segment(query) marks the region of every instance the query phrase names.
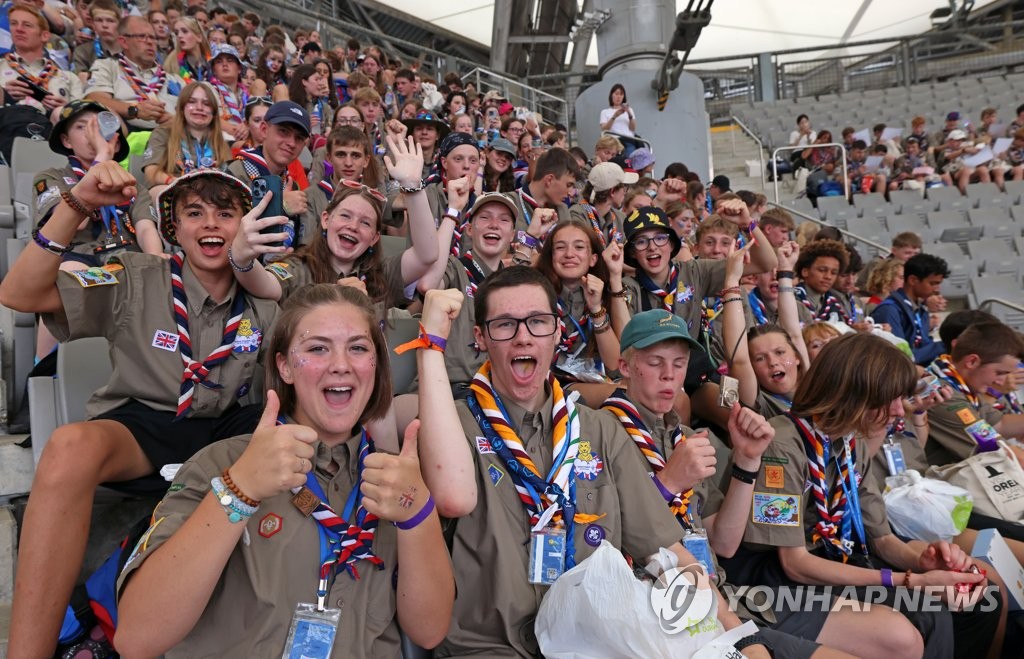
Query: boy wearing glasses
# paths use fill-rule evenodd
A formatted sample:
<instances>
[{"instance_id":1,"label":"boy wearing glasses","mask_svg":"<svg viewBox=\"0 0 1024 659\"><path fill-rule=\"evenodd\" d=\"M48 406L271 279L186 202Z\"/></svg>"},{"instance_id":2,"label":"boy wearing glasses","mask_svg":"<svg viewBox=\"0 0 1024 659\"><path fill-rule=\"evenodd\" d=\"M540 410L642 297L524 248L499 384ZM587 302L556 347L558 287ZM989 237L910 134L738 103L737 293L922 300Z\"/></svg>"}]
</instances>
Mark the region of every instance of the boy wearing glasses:
<instances>
[{"instance_id":1,"label":"boy wearing glasses","mask_svg":"<svg viewBox=\"0 0 1024 659\"><path fill-rule=\"evenodd\" d=\"M550 371L558 336L555 291L542 272L523 266L511 266L491 275L476 291L474 335L487 360L476 373L467 400L454 402L449 391L443 356L424 349L418 357L425 398L421 407L421 456L424 464L438 464L426 477L440 514L457 519L451 552L459 593L447 638L434 652L437 657L469 655L539 656L533 621L549 584L595 551L604 539L629 554L641 565L662 546L671 549L685 566L696 561L680 544L681 529L651 482L641 456L614 417L576 404L574 395L568 397ZM429 291L426 308L454 316L462 304L461 292ZM722 621L730 628L740 623L719 598ZM424 317L426 331L442 325L433 317Z\"/></svg>"},{"instance_id":2,"label":"boy wearing glasses","mask_svg":"<svg viewBox=\"0 0 1024 659\"><path fill-rule=\"evenodd\" d=\"M624 263L636 269L636 275L624 279L622 292L612 291L612 295L624 295L632 314L652 309L663 309L673 312L684 320L689 331L697 335L698 341L706 341L702 326L703 313L702 304L705 297L719 297L725 282L726 260L697 259L685 262L672 260L682 243L671 227L667 215L659 208L650 206L634 211L624 223L625 242ZM719 376L706 353L695 353L690 358L684 390L692 398L693 411L704 419L717 421L723 428L728 420L717 403ZM750 217L748 209L741 200L723 201L721 212L725 220L738 226L755 245L750 249L750 262L744 265L744 274L756 274L774 269L778 261L767 239ZM684 396L677 401L676 409L684 421L689 420L689 409Z\"/></svg>"},{"instance_id":3,"label":"boy wearing glasses","mask_svg":"<svg viewBox=\"0 0 1024 659\"><path fill-rule=\"evenodd\" d=\"M121 20L118 29L121 52L115 56L96 60L91 68L89 81L86 90L87 98L101 103L122 117L132 130L152 131L157 125L169 123L174 116L177 96L183 86L183 81L177 76L168 73L156 62L156 36L152 25L141 16L130 16Z\"/></svg>"}]
</instances>

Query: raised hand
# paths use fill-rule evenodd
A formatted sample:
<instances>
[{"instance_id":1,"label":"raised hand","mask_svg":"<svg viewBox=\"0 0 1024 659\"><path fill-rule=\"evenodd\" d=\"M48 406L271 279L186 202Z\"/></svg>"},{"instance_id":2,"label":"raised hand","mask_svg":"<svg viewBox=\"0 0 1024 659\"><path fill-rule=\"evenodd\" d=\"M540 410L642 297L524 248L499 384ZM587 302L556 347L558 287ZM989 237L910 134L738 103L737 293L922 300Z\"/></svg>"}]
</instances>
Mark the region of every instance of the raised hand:
<instances>
[{"instance_id":1,"label":"raised hand","mask_svg":"<svg viewBox=\"0 0 1024 659\"><path fill-rule=\"evenodd\" d=\"M557 221L557 215L555 209L545 208L536 208L531 217L527 232L535 238L542 239L554 225Z\"/></svg>"},{"instance_id":2,"label":"raised hand","mask_svg":"<svg viewBox=\"0 0 1024 659\"><path fill-rule=\"evenodd\" d=\"M242 493L256 500L267 499L295 487L305 485L307 473L312 470L315 451L313 444L317 441L317 432L310 427L294 424L276 425L280 410L280 402L276 392L272 389L267 391L267 402L263 415L244 452L229 469L229 474Z\"/></svg>"},{"instance_id":3,"label":"raised hand","mask_svg":"<svg viewBox=\"0 0 1024 659\"><path fill-rule=\"evenodd\" d=\"M793 271L799 257L800 252L800 248L798 243L794 241L786 241L776 249L778 260L778 269L781 270Z\"/></svg>"},{"instance_id":4,"label":"raised hand","mask_svg":"<svg viewBox=\"0 0 1024 659\"><path fill-rule=\"evenodd\" d=\"M683 492L694 487L703 479L712 477L715 473L715 469L717 461L715 450L711 443L706 430L701 430L688 437L678 445L668 460L664 469L659 473L658 478L666 488L675 493Z\"/></svg>"},{"instance_id":5,"label":"raised hand","mask_svg":"<svg viewBox=\"0 0 1024 659\"><path fill-rule=\"evenodd\" d=\"M745 245L741 248L733 250L726 259L727 265L725 281L727 287L738 286L743 276L744 265L750 261L749 251L754 243L753 241L747 241Z\"/></svg>"},{"instance_id":6,"label":"raised hand","mask_svg":"<svg viewBox=\"0 0 1024 659\"><path fill-rule=\"evenodd\" d=\"M284 247L282 243L289 237L286 232L261 233L262 230L275 226L286 224L290 219L285 216L273 216L265 218L260 217L268 205L274 193L268 191L260 203L242 218L240 228L237 232L231 246L231 255L234 262L244 267L254 259L264 254L280 254L290 252L291 247Z\"/></svg>"},{"instance_id":7,"label":"raised hand","mask_svg":"<svg viewBox=\"0 0 1024 659\"><path fill-rule=\"evenodd\" d=\"M719 216L743 229L749 226L752 221L750 215L749 210L744 202L739 199L729 199L719 203L715 211Z\"/></svg>"},{"instance_id":8,"label":"raised hand","mask_svg":"<svg viewBox=\"0 0 1024 659\"><path fill-rule=\"evenodd\" d=\"M602 257L612 277L621 277L623 270L623 249L621 244L612 239L602 253Z\"/></svg>"},{"instance_id":9,"label":"raised hand","mask_svg":"<svg viewBox=\"0 0 1024 659\"><path fill-rule=\"evenodd\" d=\"M426 333L444 338L448 337L452 323L459 314L464 302L464 297L462 292L456 289L431 289L425 294L421 320Z\"/></svg>"},{"instance_id":10,"label":"raised hand","mask_svg":"<svg viewBox=\"0 0 1024 659\"><path fill-rule=\"evenodd\" d=\"M408 521L422 509L430 495L421 475L418 453L418 432L421 422L417 419L411 422L405 432L403 446L398 456L377 451L365 457L361 488L363 504L367 511L386 521L399 522Z\"/></svg>"},{"instance_id":11,"label":"raised hand","mask_svg":"<svg viewBox=\"0 0 1024 659\"><path fill-rule=\"evenodd\" d=\"M418 187L422 178L422 171L424 162L422 148L412 135L400 140L389 134L386 138L389 146L390 155L384 157L385 164L391 177L403 187Z\"/></svg>"},{"instance_id":12,"label":"raised hand","mask_svg":"<svg viewBox=\"0 0 1024 659\"><path fill-rule=\"evenodd\" d=\"M582 285L587 308L592 313L596 313L600 311L602 306L602 295L604 287L604 283L598 276L591 274L587 274L582 280Z\"/></svg>"},{"instance_id":13,"label":"raised hand","mask_svg":"<svg viewBox=\"0 0 1024 659\"><path fill-rule=\"evenodd\" d=\"M453 208L461 212L465 209L468 204L469 196L472 190L472 185L468 177L461 177L461 178L448 181L447 190L448 205Z\"/></svg>"},{"instance_id":14,"label":"raised hand","mask_svg":"<svg viewBox=\"0 0 1024 659\"><path fill-rule=\"evenodd\" d=\"M755 471L760 467L761 457L774 437L775 433L774 428L758 413L741 405L737 401L730 411L728 422L728 428L733 448L733 462L742 469L749 471Z\"/></svg>"},{"instance_id":15,"label":"raised hand","mask_svg":"<svg viewBox=\"0 0 1024 659\"><path fill-rule=\"evenodd\" d=\"M105 206L122 204L131 200L137 193L135 177L114 161L105 161L90 168L85 175L71 190L72 194L76 197L86 206L93 209Z\"/></svg>"}]
</instances>

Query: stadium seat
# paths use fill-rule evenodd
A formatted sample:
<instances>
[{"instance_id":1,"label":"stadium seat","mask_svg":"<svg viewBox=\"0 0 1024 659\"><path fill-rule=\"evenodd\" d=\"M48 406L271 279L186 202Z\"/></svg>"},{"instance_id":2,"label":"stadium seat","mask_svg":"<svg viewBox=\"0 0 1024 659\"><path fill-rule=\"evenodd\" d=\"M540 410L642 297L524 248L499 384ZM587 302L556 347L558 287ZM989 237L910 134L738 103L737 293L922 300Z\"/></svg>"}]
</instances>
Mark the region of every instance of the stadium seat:
<instances>
[{"instance_id":1,"label":"stadium seat","mask_svg":"<svg viewBox=\"0 0 1024 659\"><path fill-rule=\"evenodd\" d=\"M988 310L1005 323L1013 327L1019 331L1024 330L1024 313L998 303L986 304L986 302L997 299L1019 304L1021 300L1021 285L1019 277L1011 275L986 275L971 278L971 294L970 298L971 306L977 308L988 307L984 310Z\"/></svg>"},{"instance_id":2,"label":"stadium seat","mask_svg":"<svg viewBox=\"0 0 1024 659\"><path fill-rule=\"evenodd\" d=\"M982 228L968 226L958 211L935 211L928 214L928 224L936 238L944 242L954 242L962 246L969 240L980 238L982 234Z\"/></svg>"},{"instance_id":3,"label":"stadium seat","mask_svg":"<svg viewBox=\"0 0 1024 659\"><path fill-rule=\"evenodd\" d=\"M889 241L889 234L879 218L872 216L866 216L861 218L852 218L847 228L849 232L853 234L857 237L873 241L882 245L887 245ZM877 251L877 248L868 246L869 251Z\"/></svg>"},{"instance_id":4,"label":"stadium seat","mask_svg":"<svg viewBox=\"0 0 1024 659\"><path fill-rule=\"evenodd\" d=\"M857 211L849 204L845 198L841 197L822 197L818 199L818 210L822 219L829 223L842 228L846 227L850 218L859 216Z\"/></svg>"},{"instance_id":5,"label":"stadium seat","mask_svg":"<svg viewBox=\"0 0 1024 659\"><path fill-rule=\"evenodd\" d=\"M995 183L980 183L968 184L966 188L966 195L968 199L972 201L971 206L975 207L1008 206L1010 202L1008 197L999 190Z\"/></svg>"},{"instance_id":6,"label":"stadium seat","mask_svg":"<svg viewBox=\"0 0 1024 659\"><path fill-rule=\"evenodd\" d=\"M1018 261L1018 256L1009 242L1005 240L993 238L984 238L977 240L972 240L967 243L968 254L986 275L1007 275L1020 276L1020 267Z\"/></svg>"},{"instance_id":7,"label":"stadium seat","mask_svg":"<svg viewBox=\"0 0 1024 659\"><path fill-rule=\"evenodd\" d=\"M919 192L910 190L902 190L890 192L890 202L895 209L897 214L915 214L924 218L928 211L937 210L937 205L934 201L923 198Z\"/></svg>"},{"instance_id":8,"label":"stadium seat","mask_svg":"<svg viewBox=\"0 0 1024 659\"><path fill-rule=\"evenodd\" d=\"M61 425L84 420L86 403L94 392L108 382L112 373L107 340L101 337L77 339L58 346L56 377L37 377L29 379L30 415L33 456L37 464L44 446L55 428ZM53 396L47 401L47 394Z\"/></svg>"},{"instance_id":9,"label":"stadium seat","mask_svg":"<svg viewBox=\"0 0 1024 659\"><path fill-rule=\"evenodd\" d=\"M1021 197L1024 196L1024 180L1020 181L1015 181L1007 180L1004 185L1006 194L1009 200L1009 205L1016 205L1021 203Z\"/></svg>"},{"instance_id":10,"label":"stadium seat","mask_svg":"<svg viewBox=\"0 0 1024 659\"><path fill-rule=\"evenodd\" d=\"M812 217L818 217L818 212L809 199L805 197L802 197L781 202L781 205L786 209L799 212Z\"/></svg>"},{"instance_id":11,"label":"stadium seat","mask_svg":"<svg viewBox=\"0 0 1024 659\"><path fill-rule=\"evenodd\" d=\"M894 236L900 233L908 232L912 232L917 234L921 237L923 242L931 242L934 233L921 217L914 215L904 215L889 216L888 220L888 227L890 235Z\"/></svg>"},{"instance_id":12,"label":"stadium seat","mask_svg":"<svg viewBox=\"0 0 1024 659\"><path fill-rule=\"evenodd\" d=\"M1009 209L1000 207L990 207L986 208L972 209L968 211L968 219L971 225L983 228L983 234L985 238L996 238L1009 239L1020 234L1020 226L1010 218Z\"/></svg>"},{"instance_id":13,"label":"stadium seat","mask_svg":"<svg viewBox=\"0 0 1024 659\"><path fill-rule=\"evenodd\" d=\"M936 203L939 210L959 210L965 213L967 209L973 206L973 201L963 196L956 187L934 187L927 190L928 199Z\"/></svg>"}]
</instances>

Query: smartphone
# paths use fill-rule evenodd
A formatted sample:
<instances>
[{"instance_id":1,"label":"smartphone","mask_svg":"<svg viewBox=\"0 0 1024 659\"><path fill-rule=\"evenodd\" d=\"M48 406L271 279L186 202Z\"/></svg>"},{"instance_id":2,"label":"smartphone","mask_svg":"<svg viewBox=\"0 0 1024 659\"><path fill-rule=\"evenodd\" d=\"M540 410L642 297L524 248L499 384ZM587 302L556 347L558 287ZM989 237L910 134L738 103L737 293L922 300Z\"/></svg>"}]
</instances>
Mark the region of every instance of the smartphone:
<instances>
[{"instance_id":1,"label":"smartphone","mask_svg":"<svg viewBox=\"0 0 1024 659\"><path fill-rule=\"evenodd\" d=\"M487 114L488 118L496 118L499 116L498 109L492 107L487 110Z\"/></svg>"},{"instance_id":2,"label":"smartphone","mask_svg":"<svg viewBox=\"0 0 1024 659\"><path fill-rule=\"evenodd\" d=\"M733 405L739 401L738 380L732 377L722 375L720 385L720 391L718 401L719 406L727 409L731 409Z\"/></svg>"},{"instance_id":3,"label":"smartphone","mask_svg":"<svg viewBox=\"0 0 1024 659\"><path fill-rule=\"evenodd\" d=\"M30 94L32 98L40 102L49 94L48 90L34 83L24 76L19 76L17 79L21 82L27 85L30 89Z\"/></svg>"},{"instance_id":4,"label":"smartphone","mask_svg":"<svg viewBox=\"0 0 1024 659\"><path fill-rule=\"evenodd\" d=\"M252 181L252 200L254 208L260 203L268 192L272 194L272 198L260 216L262 218L285 215L283 204L283 182L281 176L271 175L259 176ZM293 244L295 231L291 220L285 225L273 225L262 229L261 234L286 232L290 236L282 243L276 243L272 245L289 247Z\"/></svg>"}]
</instances>

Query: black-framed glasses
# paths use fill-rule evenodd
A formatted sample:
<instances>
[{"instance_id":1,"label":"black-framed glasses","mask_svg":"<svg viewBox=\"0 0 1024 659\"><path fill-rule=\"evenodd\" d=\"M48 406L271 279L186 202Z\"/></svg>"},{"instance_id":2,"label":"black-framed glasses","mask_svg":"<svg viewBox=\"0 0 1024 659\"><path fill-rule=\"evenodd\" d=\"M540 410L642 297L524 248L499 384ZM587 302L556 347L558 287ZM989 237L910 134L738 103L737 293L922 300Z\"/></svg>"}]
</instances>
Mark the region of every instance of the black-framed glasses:
<instances>
[{"instance_id":1,"label":"black-framed glasses","mask_svg":"<svg viewBox=\"0 0 1024 659\"><path fill-rule=\"evenodd\" d=\"M246 108L256 105L264 105L269 106L273 105L273 101L271 96L266 95L264 96L250 96L245 105Z\"/></svg>"},{"instance_id":2,"label":"black-framed glasses","mask_svg":"<svg viewBox=\"0 0 1024 659\"><path fill-rule=\"evenodd\" d=\"M122 35L127 39L134 39L142 41L151 41L156 42L157 38L154 34L140 33L131 33Z\"/></svg>"},{"instance_id":3,"label":"black-framed glasses","mask_svg":"<svg viewBox=\"0 0 1024 659\"><path fill-rule=\"evenodd\" d=\"M485 321L485 328L490 339L496 341L507 341L513 339L519 331L519 325L524 324L531 335L538 338L550 336L558 330L558 316L553 313L542 313L528 316L524 318L517 318L503 317Z\"/></svg>"},{"instance_id":4,"label":"black-framed glasses","mask_svg":"<svg viewBox=\"0 0 1024 659\"><path fill-rule=\"evenodd\" d=\"M653 243L655 246L660 247L665 246L669 241L670 237L668 233L657 233L650 236L642 236L634 239L632 243L635 250L641 251L647 248L649 244Z\"/></svg>"}]
</instances>

